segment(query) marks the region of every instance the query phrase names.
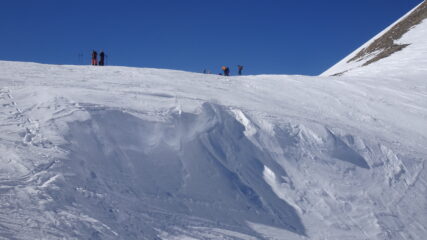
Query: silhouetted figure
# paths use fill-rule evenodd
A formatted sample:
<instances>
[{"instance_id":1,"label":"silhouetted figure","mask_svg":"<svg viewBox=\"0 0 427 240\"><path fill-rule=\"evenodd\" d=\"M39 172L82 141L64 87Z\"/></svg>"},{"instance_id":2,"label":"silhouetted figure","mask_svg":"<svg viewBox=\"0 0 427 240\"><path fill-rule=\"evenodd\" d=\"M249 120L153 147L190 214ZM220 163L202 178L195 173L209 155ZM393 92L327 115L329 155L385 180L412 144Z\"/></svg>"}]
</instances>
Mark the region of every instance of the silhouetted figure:
<instances>
[{"instance_id":1,"label":"silhouetted figure","mask_svg":"<svg viewBox=\"0 0 427 240\"><path fill-rule=\"evenodd\" d=\"M238 75L242 75L243 66L242 65L238 65Z\"/></svg>"},{"instance_id":2,"label":"silhouetted figure","mask_svg":"<svg viewBox=\"0 0 427 240\"><path fill-rule=\"evenodd\" d=\"M224 76L229 76L230 74L230 72L229 67L223 66L222 69L224 73Z\"/></svg>"},{"instance_id":3,"label":"silhouetted figure","mask_svg":"<svg viewBox=\"0 0 427 240\"><path fill-rule=\"evenodd\" d=\"M92 53L92 65L96 66L97 64L97 53L94 49Z\"/></svg>"},{"instance_id":4,"label":"silhouetted figure","mask_svg":"<svg viewBox=\"0 0 427 240\"><path fill-rule=\"evenodd\" d=\"M100 56L99 65L100 66L104 66L104 64L105 54L102 50L99 55Z\"/></svg>"}]
</instances>

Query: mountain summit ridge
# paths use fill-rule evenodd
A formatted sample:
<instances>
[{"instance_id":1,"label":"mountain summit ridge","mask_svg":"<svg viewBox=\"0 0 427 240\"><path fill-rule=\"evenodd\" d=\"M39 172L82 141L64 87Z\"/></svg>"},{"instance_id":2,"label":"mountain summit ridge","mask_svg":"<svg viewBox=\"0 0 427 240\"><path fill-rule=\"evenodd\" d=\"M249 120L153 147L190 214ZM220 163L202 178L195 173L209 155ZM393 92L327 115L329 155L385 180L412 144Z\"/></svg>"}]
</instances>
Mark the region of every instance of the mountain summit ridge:
<instances>
[{"instance_id":1,"label":"mountain summit ridge","mask_svg":"<svg viewBox=\"0 0 427 240\"><path fill-rule=\"evenodd\" d=\"M427 1L424 1L410 11L401 18L356 50L339 62L320 75L325 76L338 76L358 68L362 68L387 58L413 44L412 42L404 43L400 43L399 41L405 35L423 22L427 17Z\"/></svg>"}]
</instances>

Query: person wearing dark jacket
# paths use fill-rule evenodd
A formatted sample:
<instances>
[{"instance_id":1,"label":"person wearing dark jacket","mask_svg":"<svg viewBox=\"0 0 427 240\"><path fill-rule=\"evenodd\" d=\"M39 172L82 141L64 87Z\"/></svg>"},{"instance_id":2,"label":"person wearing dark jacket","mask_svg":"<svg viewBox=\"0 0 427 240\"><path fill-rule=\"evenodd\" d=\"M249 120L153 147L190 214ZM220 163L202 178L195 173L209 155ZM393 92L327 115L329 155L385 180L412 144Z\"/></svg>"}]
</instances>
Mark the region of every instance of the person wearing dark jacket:
<instances>
[{"instance_id":1,"label":"person wearing dark jacket","mask_svg":"<svg viewBox=\"0 0 427 240\"><path fill-rule=\"evenodd\" d=\"M230 74L230 70L229 67L226 67L225 74L227 76L231 75Z\"/></svg>"},{"instance_id":2,"label":"person wearing dark jacket","mask_svg":"<svg viewBox=\"0 0 427 240\"><path fill-rule=\"evenodd\" d=\"M104 64L105 54L102 50L99 55L100 57L99 66L104 66Z\"/></svg>"},{"instance_id":3,"label":"person wearing dark jacket","mask_svg":"<svg viewBox=\"0 0 427 240\"><path fill-rule=\"evenodd\" d=\"M238 75L242 75L243 66L242 65L238 65Z\"/></svg>"},{"instance_id":4,"label":"person wearing dark jacket","mask_svg":"<svg viewBox=\"0 0 427 240\"><path fill-rule=\"evenodd\" d=\"M229 67L223 66L222 69L224 73L224 76L229 76L230 72Z\"/></svg>"},{"instance_id":5,"label":"person wearing dark jacket","mask_svg":"<svg viewBox=\"0 0 427 240\"><path fill-rule=\"evenodd\" d=\"M93 49L92 56L92 65L97 65L97 52L94 50Z\"/></svg>"}]
</instances>

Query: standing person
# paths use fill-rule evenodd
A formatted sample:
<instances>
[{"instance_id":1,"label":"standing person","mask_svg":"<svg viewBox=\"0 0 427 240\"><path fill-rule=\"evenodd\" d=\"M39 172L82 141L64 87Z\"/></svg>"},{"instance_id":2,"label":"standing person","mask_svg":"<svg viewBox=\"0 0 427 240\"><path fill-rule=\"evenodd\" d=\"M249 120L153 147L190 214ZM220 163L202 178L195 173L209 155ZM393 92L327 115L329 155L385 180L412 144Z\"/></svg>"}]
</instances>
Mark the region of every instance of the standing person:
<instances>
[{"instance_id":1,"label":"standing person","mask_svg":"<svg viewBox=\"0 0 427 240\"><path fill-rule=\"evenodd\" d=\"M243 66L242 65L238 65L238 75L242 75Z\"/></svg>"},{"instance_id":2,"label":"standing person","mask_svg":"<svg viewBox=\"0 0 427 240\"><path fill-rule=\"evenodd\" d=\"M94 49L92 53L92 65L96 66L97 64L97 53Z\"/></svg>"},{"instance_id":3,"label":"standing person","mask_svg":"<svg viewBox=\"0 0 427 240\"><path fill-rule=\"evenodd\" d=\"M104 62L105 54L102 50L99 55L100 57L99 66L104 66Z\"/></svg>"},{"instance_id":4,"label":"standing person","mask_svg":"<svg viewBox=\"0 0 427 240\"><path fill-rule=\"evenodd\" d=\"M225 66L223 66L222 69L224 73L224 76L229 76L230 72L229 67Z\"/></svg>"}]
</instances>

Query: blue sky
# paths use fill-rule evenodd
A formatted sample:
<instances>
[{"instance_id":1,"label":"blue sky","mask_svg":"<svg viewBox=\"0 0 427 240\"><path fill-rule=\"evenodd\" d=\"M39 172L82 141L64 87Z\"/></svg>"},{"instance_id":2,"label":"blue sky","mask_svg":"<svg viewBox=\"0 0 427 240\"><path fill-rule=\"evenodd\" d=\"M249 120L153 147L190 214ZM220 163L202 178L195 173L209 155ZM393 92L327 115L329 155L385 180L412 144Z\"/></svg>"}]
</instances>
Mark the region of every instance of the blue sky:
<instances>
[{"instance_id":1,"label":"blue sky","mask_svg":"<svg viewBox=\"0 0 427 240\"><path fill-rule=\"evenodd\" d=\"M220 72L220 65L228 65L234 73L238 63L244 65L246 74L293 74L316 75L322 72L365 42L421 2L421 0L331 0L324 1L314 0L297 1L275 0L104 0L75 0L71 1L53 0L5 0L0 2L0 60L29 61L57 64L89 64L91 49L104 49L109 56L108 63L114 65L176 69L199 72L206 68L215 73ZM84 60L79 59L79 54L83 54Z\"/></svg>"}]
</instances>

